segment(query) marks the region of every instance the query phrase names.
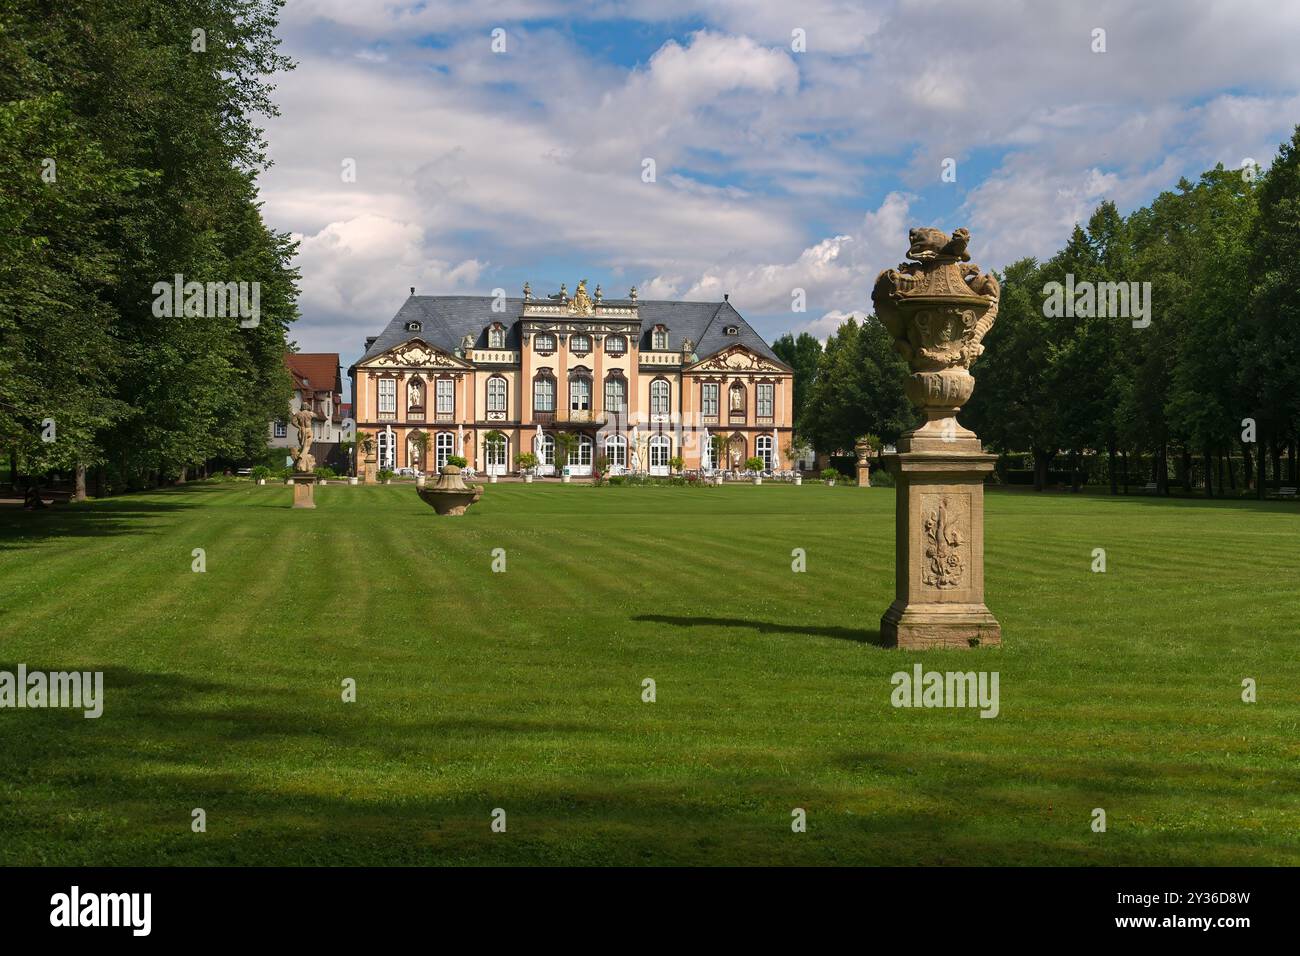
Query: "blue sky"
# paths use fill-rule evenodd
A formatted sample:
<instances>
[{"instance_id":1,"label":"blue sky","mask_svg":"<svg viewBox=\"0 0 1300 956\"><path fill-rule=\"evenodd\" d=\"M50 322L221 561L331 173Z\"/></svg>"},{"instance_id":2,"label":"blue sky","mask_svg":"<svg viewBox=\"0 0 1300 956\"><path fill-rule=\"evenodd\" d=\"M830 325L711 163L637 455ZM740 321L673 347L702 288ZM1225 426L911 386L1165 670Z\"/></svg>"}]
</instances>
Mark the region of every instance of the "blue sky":
<instances>
[{"instance_id":1,"label":"blue sky","mask_svg":"<svg viewBox=\"0 0 1300 956\"><path fill-rule=\"evenodd\" d=\"M519 293L525 280L541 295L585 277L612 296L638 285L643 298L720 299L724 292L765 336L808 330L822 339L848 314L865 309L875 273L900 261L910 226L968 227L975 262L996 269L1023 255L1049 256L1101 200L1114 199L1125 212L1218 162L1236 168L1247 156L1264 164L1300 119L1300 4L1158 0L1146 3L904 0L883 3L641 0L456 2L381 0L289 0L282 17L283 48L300 66L277 82L281 116L266 122L274 166L261 180L269 225L299 236L303 317L293 333L304 351L339 351L346 365L394 314L412 285L424 294ZM940 179L945 157L957 161L956 183ZM645 159L655 160L655 182L641 179ZM355 161L355 182L340 177L347 160ZM505 51L491 48L496 30L504 31ZM1105 52L1094 51L1097 29L1105 30ZM800 288L808 310L790 309Z\"/></svg>"}]
</instances>

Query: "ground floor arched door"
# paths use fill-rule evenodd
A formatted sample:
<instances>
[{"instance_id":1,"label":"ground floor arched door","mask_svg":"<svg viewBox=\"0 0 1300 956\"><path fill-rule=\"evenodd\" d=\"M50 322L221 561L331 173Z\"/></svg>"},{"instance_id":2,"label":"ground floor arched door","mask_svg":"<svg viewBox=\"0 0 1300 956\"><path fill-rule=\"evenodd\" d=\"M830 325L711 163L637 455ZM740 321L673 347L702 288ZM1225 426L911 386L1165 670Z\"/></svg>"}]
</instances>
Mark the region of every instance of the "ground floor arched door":
<instances>
[{"instance_id":1,"label":"ground floor arched door","mask_svg":"<svg viewBox=\"0 0 1300 956\"><path fill-rule=\"evenodd\" d=\"M670 474L669 463L671 455L671 441L666 435L654 435L649 442L649 473L653 476L666 476Z\"/></svg>"},{"instance_id":2,"label":"ground floor arched door","mask_svg":"<svg viewBox=\"0 0 1300 956\"><path fill-rule=\"evenodd\" d=\"M509 439L503 435L498 440L492 441L485 439L483 443L483 459L485 470L488 475L504 475L508 473L509 450Z\"/></svg>"},{"instance_id":3,"label":"ground floor arched door","mask_svg":"<svg viewBox=\"0 0 1300 956\"><path fill-rule=\"evenodd\" d=\"M586 435L579 435L577 443L570 452L568 462L570 475L585 476L591 475L592 471L594 444L593 439Z\"/></svg>"}]
</instances>

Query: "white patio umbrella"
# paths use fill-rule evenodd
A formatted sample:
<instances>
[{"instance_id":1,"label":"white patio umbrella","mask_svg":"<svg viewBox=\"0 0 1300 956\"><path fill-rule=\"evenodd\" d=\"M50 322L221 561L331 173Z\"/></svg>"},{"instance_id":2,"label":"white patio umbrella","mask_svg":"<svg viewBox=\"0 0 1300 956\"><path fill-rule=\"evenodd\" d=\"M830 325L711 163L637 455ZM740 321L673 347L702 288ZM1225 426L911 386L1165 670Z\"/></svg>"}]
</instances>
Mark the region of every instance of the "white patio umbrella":
<instances>
[{"instance_id":1,"label":"white patio umbrella","mask_svg":"<svg viewBox=\"0 0 1300 956\"><path fill-rule=\"evenodd\" d=\"M716 463L712 463L712 451L710 443L710 433L706 426L703 430L701 453L701 461L707 455L710 462L716 469Z\"/></svg>"},{"instance_id":2,"label":"white patio umbrella","mask_svg":"<svg viewBox=\"0 0 1300 956\"><path fill-rule=\"evenodd\" d=\"M457 429L457 455L463 457L464 457L464 435L463 424L458 424Z\"/></svg>"},{"instance_id":3,"label":"white patio umbrella","mask_svg":"<svg viewBox=\"0 0 1300 956\"><path fill-rule=\"evenodd\" d=\"M537 457L539 470L544 461L543 448L544 450L544 434L541 424L538 422L534 442L534 453Z\"/></svg>"},{"instance_id":4,"label":"white patio umbrella","mask_svg":"<svg viewBox=\"0 0 1300 956\"><path fill-rule=\"evenodd\" d=\"M779 470L780 456L778 441L779 437L776 427L774 427L772 435L772 446L771 467L773 471Z\"/></svg>"},{"instance_id":5,"label":"white patio umbrella","mask_svg":"<svg viewBox=\"0 0 1300 956\"><path fill-rule=\"evenodd\" d=\"M630 454L630 459L631 467L634 472L640 472L639 439L639 428L634 424L631 434L629 443L631 447Z\"/></svg>"}]
</instances>

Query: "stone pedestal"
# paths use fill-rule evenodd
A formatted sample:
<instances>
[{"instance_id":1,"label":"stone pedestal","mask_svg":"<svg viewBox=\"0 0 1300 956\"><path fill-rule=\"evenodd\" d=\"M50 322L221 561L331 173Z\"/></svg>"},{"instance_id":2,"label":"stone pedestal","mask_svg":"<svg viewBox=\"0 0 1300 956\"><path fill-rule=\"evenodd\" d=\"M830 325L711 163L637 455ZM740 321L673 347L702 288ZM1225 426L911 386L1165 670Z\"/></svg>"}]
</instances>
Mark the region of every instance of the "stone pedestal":
<instances>
[{"instance_id":1,"label":"stone pedestal","mask_svg":"<svg viewBox=\"0 0 1300 956\"><path fill-rule=\"evenodd\" d=\"M361 479L363 484L375 484L377 481L377 459L372 458L363 462L363 466Z\"/></svg>"},{"instance_id":2,"label":"stone pedestal","mask_svg":"<svg viewBox=\"0 0 1300 956\"><path fill-rule=\"evenodd\" d=\"M869 465L860 461L857 465L857 487L870 487L869 472Z\"/></svg>"},{"instance_id":3,"label":"stone pedestal","mask_svg":"<svg viewBox=\"0 0 1300 956\"><path fill-rule=\"evenodd\" d=\"M294 491L292 508L315 508L314 497L314 485L317 477L312 474L302 474L296 473L291 476Z\"/></svg>"},{"instance_id":4,"label":"stone pedestal","mask_svg":"<svg viewBox=\"0 0 1300 956\"><path fill-rule=\"evenodd\" d=\"M992 471L997 457L975 449L935 450L913 450L908 439L903 439L898 452L885 458L896 482L896 599L881 618L881 636L887 645L908 649L980 647L1001 644L1001 627L984 603L983 549L983 478ZM918 442L923 448L931 443L923 439Z\"/></svg>"}]
</instances>

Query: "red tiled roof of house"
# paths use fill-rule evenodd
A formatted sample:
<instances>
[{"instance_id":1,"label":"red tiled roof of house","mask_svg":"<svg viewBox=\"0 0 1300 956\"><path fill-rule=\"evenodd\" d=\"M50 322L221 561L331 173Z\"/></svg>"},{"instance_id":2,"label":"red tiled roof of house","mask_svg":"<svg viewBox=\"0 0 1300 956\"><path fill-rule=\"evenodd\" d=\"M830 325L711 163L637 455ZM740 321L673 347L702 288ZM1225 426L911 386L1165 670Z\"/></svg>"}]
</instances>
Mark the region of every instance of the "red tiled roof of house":
<instances>
[{"instance_id":1,"label":"red tiled roof of house","mask_svg":"<svg viewBox=\"0 0 1300 956\"><path fill-rule=\"evenodd\" d=\"M295 388L303 388L301 380L306 379L311 390L342 392L338 353L286 353L284 357L285 365L295 377Z\"/></svg>"}]
</instances>

